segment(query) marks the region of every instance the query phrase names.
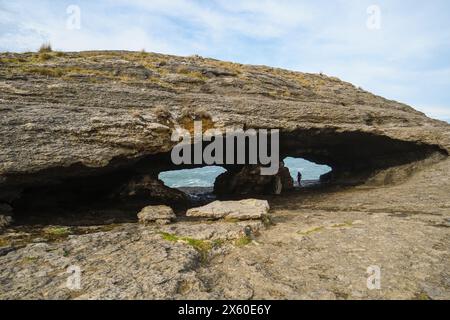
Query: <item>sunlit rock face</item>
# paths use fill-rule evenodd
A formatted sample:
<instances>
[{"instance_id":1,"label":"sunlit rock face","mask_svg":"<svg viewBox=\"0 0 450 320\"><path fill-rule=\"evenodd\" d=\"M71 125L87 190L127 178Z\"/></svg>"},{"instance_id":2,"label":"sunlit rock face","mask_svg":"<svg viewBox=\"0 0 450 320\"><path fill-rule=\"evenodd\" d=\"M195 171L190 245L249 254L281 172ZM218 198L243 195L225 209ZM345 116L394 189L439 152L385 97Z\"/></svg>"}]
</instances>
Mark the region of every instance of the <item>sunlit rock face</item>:
<instances>
[{"instance_id":1,"label":"sunlit rock face","mask_svg":"<svg viewBox=\"0 0 450 320\"><path fill-rule=\"evenodd\" d=\"M11 205L14 210L25 207L30 199L69 205L105 199L121 186L127 185L132 177L150 175L156 180L159 172L180 169L171 162L170 152L177 142L171 141L172 131L177 125L191 131L193 120L203 120L206 128L280 129L280 157L298 157L330 166L334 171L327 176L328 180L354 184L367 182L388 183L401 182L423 165L439 161L447 156L450 145L450 125L430 118L406 105L374 95L341 80L323 75L301 73L261 66L242 65L197 57L177 57L148 53L103 51L105 52L53 53L44 62L37 53L16 54L0 53L0 136L0 203ZM239 171L252 169L227 166L228 173L216 182L217 192L234 192L221 181L239 180L241 176L251 177L252 188L265 193L273 178L258 178L252 173L239 175ZM291 181L281 172L283 189L290 188ZM241 183L236 183L237 193L247 192Z\"/></svg>"}]
</instances>

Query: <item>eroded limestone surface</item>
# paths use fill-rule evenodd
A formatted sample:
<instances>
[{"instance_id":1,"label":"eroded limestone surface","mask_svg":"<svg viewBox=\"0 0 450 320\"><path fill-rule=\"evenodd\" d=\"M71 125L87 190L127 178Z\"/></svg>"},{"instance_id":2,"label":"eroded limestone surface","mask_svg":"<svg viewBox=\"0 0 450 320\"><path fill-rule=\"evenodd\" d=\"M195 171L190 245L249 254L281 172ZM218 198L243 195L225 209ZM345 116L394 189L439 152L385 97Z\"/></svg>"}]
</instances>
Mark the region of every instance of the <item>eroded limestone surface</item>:
<instances>
[{"instance_id":1,"label":"eroded limestone surface","mask_svg":"<svg viewBox=\"0 0 450 320\"><path fill-rule=\"evenodd\" d=\"M158 172L176 169L168 154L176 143L170 139L176 125L190 130L195 119L204 121L204 128L280 129L281 159L288 156L304 158L333 168L331 179L361 183L379 170L423 160L433 155L447 156L450 145L450 127L447 123L427 118L424 114L404 104L377 96L336 78L320 74L309 74L261 66L244 65L199 57L179 57L150 53L115 51L98 51L73 53L54 52L46 53L0 53L0 201L18 207L54 193L59 198L80 196L71 200L75 203L83 202L94 193L104 196L133 181L142 186L142 192L148 193L148 186L154 184L145 177L156 179ZM391 180L403 179L405 175L401 174Z\"/></svg>"},{"instance_id":2,"label":"eroded limestone surface","mask_svg":"<svg viewBox=\"0 0 450 320\"><path fill-rule=\"evenodd\" d=\"M157 298L320 299L374 298L449 299L449 219L450 125L427 117L407 105L377 96L333 77L258 66L243 65L198 57L180 57L138 52L0 53L0 229L0 298L131 299ZM288 192L275 197L261 196L269 201L274 224L258 221L196 221L184 215L188 199L183 193L166 188L158 179L159 172L178 169L170 160L170 152L176 142L170 140L172 132L177 125L191 131L193 120L201 120L205 128L280 129L280 161L287 156L299 157L329 166L334 170L323 179L331 183L328 187ZM137 212L147 205L178 202L177 222L169 226L137 225ZM245 194L252 189L238 184L229 189L220 187L234 181L256 181L262 192L272 188L273 180L263 181L246 174L248 167L230 165L217 188L229 193ZM367 270L368 266L380 266L382 274L381 290L367 290ZM81 269L81 290L67 288L70 267ZM279 177L276 190L287 180ZM33 215L47 214L45 220Z\"/></svg>"},{"instance_id":3,"label":"eroded limestone surface","mask_svg":"<svg viewBox=\"0 0 450 320\"><path fill-rule=\"evenodd\" d=\"M421 171L404 184L388 187L334 188L321 191L306 191L269 199L275 225L265 227L256 221L250 224L254 234L249 240L243 232L249 222L180 222L163 227L122 224L111 230L82 235L72 235L56 241L34 243L8 251L0 251L0 298L88 298L107 299L111 298L132 299L154 298L261 299L366 299L370 298L405 299L450 299L450 293L450 203L449 160ZM73 291L66 288L67 268L72 265L80 266L82 273L82 289ZM367 290L367 267L376 265L381 268L381 290ZM4 244L8 233L13 240L14 228L1 237Z\"/></svg>"}]
</instances>

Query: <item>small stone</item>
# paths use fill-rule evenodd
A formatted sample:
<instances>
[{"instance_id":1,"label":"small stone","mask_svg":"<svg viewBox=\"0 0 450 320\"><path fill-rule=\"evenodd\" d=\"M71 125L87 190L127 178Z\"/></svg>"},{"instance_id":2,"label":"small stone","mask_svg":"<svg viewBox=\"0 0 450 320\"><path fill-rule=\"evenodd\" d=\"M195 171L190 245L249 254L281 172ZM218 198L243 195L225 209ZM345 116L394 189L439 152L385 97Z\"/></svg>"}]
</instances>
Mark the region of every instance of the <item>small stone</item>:
<instances>
[{"instance_id":1,"label":"small stone","mask_svg":"<svg viewBox=\"0 0 450 320\"><path fill-rule=\"evenodd\" d=\"M251 227L252 226L247 226L244 228L244 232L247 237L251 237L253 233L253 231Z\"/></svg>"},{"instance_id":2,"label":"small stone","mask_svg":"<svg viewBox=\"0 0 450 320\"><path fill-rule=\"evenodd\" d=\"M169 224L172 221L176 219L176 215L170 207L162 205L156 206L148 206L142 209L138 214L139 222L143 224L154 223L161 225Z\"/></svg>"}]
</instances>

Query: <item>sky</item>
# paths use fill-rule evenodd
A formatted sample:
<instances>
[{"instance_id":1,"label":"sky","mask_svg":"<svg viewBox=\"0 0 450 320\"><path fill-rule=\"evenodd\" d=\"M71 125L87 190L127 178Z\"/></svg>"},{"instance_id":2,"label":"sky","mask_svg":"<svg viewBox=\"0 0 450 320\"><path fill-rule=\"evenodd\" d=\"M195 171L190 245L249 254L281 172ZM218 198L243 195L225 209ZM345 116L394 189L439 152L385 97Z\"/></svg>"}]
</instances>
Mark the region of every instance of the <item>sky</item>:
<instances>
[{"instance_id":1,"label":"sky","mask_svg":"<svg viewBox=\"0 0 450 320\"><path fill-rule=\"evenodd\" d=\"M42 43L49 41L54 49L65 51L98 50L140 50L179 55L197 55L242 63L260 64L306 72L322 72L352 83L376 94L408 104L434 118L450 121L450 0L419 1L415 0L272 0L96 0L0 0L0 51L20 52L37 50Z\"/></svg>"}]
</instances>

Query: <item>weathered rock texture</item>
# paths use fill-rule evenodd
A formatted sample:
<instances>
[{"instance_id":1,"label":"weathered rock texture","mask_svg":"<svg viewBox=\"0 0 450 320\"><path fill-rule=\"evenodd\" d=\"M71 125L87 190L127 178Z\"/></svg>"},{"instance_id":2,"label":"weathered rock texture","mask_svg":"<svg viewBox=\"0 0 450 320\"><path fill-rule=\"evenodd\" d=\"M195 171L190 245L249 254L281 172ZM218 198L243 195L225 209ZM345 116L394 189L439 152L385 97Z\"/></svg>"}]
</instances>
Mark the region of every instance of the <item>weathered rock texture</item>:
<instances>
[{"instance_id":1,"label":"weathered rock texture","mask_svg":"<svg viewBox=\"0 0 450 320\"><path fill-rule=\"evenodd\" d=\"M186 214L189 217L199 217L207 219L224 219L251 220L261 219L268 215L270 207L266 200L248 199L238 201L215 201L207 205L201 207L189 209Z\"/></svg>"},{"instance_id":2,"label":"weathered rock texture","mask_svg":"<svg viewBox=\"0 0 450 320\"><path fill-rule=\"evenodd\" d=\"M247 66L196 57L185 58L134 52L84 52L80 53L0 54L0 203L11 205L14 212L57 205L65 209L81 203L88 209L80 209L80 214L101 211L91 205L101 199L111 204L128 203L129 196L163 196L166 191L157 180L158 172L175 169L168 154L174 143L170 141L172 128L177 124L191 130L192 119L203 119L207 127L270 128L281 129L281 156L301 157L333 167L333 172L323 179L366 185L355 188L335 187L321 191L309 190L269 198L275 224L260 234L261 221L225 222L180 221L168 226L140 226L135 223L115 225L74 226L81 218L76 214L67 226L29 228L15 224L0 234L0 298L68 299L199 298L222 299L367 299L372 298L449 299L449 226L450 160L446 159L450 146L450 125L430 119L408 106L373 95L348 83L322 75L307 74L259 66ZM382 273L382 290L367 290L367 266L380 265ZM81 289L74 290L66 286L71 265L82 270ZM245 233L250 226L257 240L251 243ZM226 167L232 173L242 168Z\"/></svg>"},{"instance_id":3,"label":"weathered rock texture","mask_svg":"<svg viewBox=\"0 0 450 320\"><path fill-rule=\"evenodd\" d=\"M188 201L186 194L178 190L170 188L164 185L164 183L158 179L149 175L141 175L131 179L121 186L117 192L112 194L111 197L118 197L125 200L132 198L145 202L149 199L157 203L176 205L180 206L187 205Z\"/></svg>"},{"instance_id":4,"label":"weathered rock texture","mask_svg":"<svg viewBox=\"0 0 450 320\"><path fill-rule=\"evenodd\" d=\"M0 299L235 299L450 299L450 251L450 200L448 196L450 192L450 159L427 167L401 185L370 188L340 188L317 192L307 191L269 198L274 224L266 230L255 222L178 222L164 227L124 224L107 231L93 228L89 233L86 227L79 234L69 235L56 241L36 238L25 246L16 244L20 239L29 237L28 230L16 230L0 235ZM375 265L381 268L381 290L367 289L367 267ZM81 288L77 290L67 288L68 270L72 265L81 269ZM261 230L254 243L240 241L243 231L249 224L253 230Z\"/></svg>"},{"instance_id":5,"label":"weathered rock texture","mask_svg":"<svg viewBox=\"0 0 450 320\"><path fill-rule=\"evenodd\" d=\"M406 105L379 97L338 79L322 75L301 73L261 66L251 66L194 57L187 58L147 53L125 52L84 52L79 53L52 53L0 54L0 151L0 200L18 207L23 196L30 198L45 186L47 194L62 193L80 195L81 190L92 188L99 194L108 193L112 187L118 187L132 176L141 175L174 169L167 154L175 143L170 141L172 128L176 123L189 127L190 115L209 113L209 126L245 128L276 128L281 130L281 156L301 157L333 167L332 179L358 183L387 168L423 160L432 155L439 158L447 155L450 144L449 124L431 119Z\"/></svg>"},{"instance_id":6,"label":"weathered rock texture","mask_svg":"<svg viewBox=\"0 0 450 320\"><path fill-rule=\"evenodd\" d=\"M234 194L241 195L264 194L273 194L280 193L284 191L288 191L294 189L294 184L289 169L281 165L277 174L272 176L261 175L260 166L245 166L239 170L235 171L230 170L222 174L215 180L214 191L217 195L230 195Z\"/></svg>"},{"instance_id":7,"label":"weathered rock texture","mask_svg":"<svg viewBox=\"0 0 450 320\"><path fill-rule=\"evenodd\" d=\"M166 206L158 205L160 206L148 206L142 209L138 214L138 218L140 223L147 224L154 222L161 225L169 224L172 221L176 219L176 215L170 207Z\"/></svg>"}]
</instances>

